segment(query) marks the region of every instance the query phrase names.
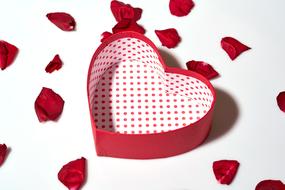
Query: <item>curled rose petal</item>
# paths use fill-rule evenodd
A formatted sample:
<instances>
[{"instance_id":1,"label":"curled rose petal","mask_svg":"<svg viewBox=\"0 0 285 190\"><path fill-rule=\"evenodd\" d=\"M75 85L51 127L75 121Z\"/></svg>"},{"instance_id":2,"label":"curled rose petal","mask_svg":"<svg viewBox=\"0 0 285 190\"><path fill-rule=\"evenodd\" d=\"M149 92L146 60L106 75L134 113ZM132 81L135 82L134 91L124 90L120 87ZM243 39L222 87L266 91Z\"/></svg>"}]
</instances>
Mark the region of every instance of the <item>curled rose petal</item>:
<instances>
[{"instance_id":1,"label":"curled rose petal","mask_svg":"<svg viewBox=\"0 0 285 190\"><path fill-rule=\"evenodd\" d=\"M260 182L256 185L255 190L285 190L285 185L279 180L264 180Z\"/></svg>"},{"instance_id":2,"label":"curled rose petal","mask_svg":"<svg viewBox=\"0 0 285 190\"><path fill-rule=\"evenodd\" d=\"M50 60L50 63L46 66L45 70L47 73L51 73L56 70L59 70L62 66L63 64L58 54L56 55L55 56L51 62Z\"/></svg>"},{"instance_id":3,"label":"curled rose petal","mask_svg":"<svg viewBox=\"0 0 285 190\"><path fill-rule=\"evenodd\" d=\"M188 70L190 70L196 72L202 75L208 79L209 80L219 76L219 73L209 64L202 61L197 61L191 60L193 61L189 61L186 63Z\"/></svg>"},{"instance_id":4,"label":"curled rose petal","mask_svg":"<svg viewBox=\"0 0 285 190\"><path fill-rule=\"evenodd\" d=\"M75 29L76 24L75 20L70 14L62 12L56 12L54 13L49 13L46 15L49 20L55 25L59 28L64 31L74 31Z\"/></svg>"},{"instance_id":5,"label":"curled rose petal","mask_svg":"<svg viewBox=\"0 0 285 190\"><path fill-rule=\"evenodd\" d=\"M83 156L79 159L71 161L65 165L61 168L58 174L58 178L60 182L64 184L69 190L77 190L81 187L85 180L86 171L85 170L86 160Z\"/></svg>"},{"instance_id":6,"label":"curled rose petal","mask_svg":"<svg viewBox=\"0 0 285 190\"><path fill-rule=\"evenodd\" d=\"M107 31L106 31L101 34L102 39L101 37L101 42L105 41L106 39L112 35L112 33Z\"/></svg>"},{"instance_id":7,"label":"curled rose petal","mask_svg":"<svg viewBox=\"0 0 285 190\"><path fill-rule=\"evenodd\" d=\"M188 15L193 8L195 4L194 3L192 0L170 0L169 3L169 7L171 14L176 16L180 17Z\"/></svg>"},{"instance_id":8,"label":"curled rose petal","mask_svg":"<svg viewBox=\"0 0 285 190\"><path fill-rule=\"evenodd\" d=\"M132 20L137 21L141 18L142 10L141 8L134 8L130 5L128 4L124 4L124 3L119 1L113 0L111 3L111 10L117 22L119 22L124 19L128 19Z\"/></svg>"},{"instance_id":9,"label":"curled rose petal","mask_svg":"<svg viewBox=\"0 0 285 190\"><path fill-rule=\"evenodd\" d=\"M251 48L243 44L237 40L231 37L223 37L221 41L221 47L224 49L231 59L232 60L236 59L240 54L247 50L251 49Z\"/></svg>"},{"instance_id":10,"label":"curled rose petal","mask_svg":"<svg viewBox=\"0 0 285 190\"><path fill-rule=\"evenodd\" d=\"M115 25L112 29L113 34L114 33L117 33L123 31L132 31L137 32L143 34L145 33L145 29L141 26L137 24L134 20L126 19L124 19L122 20Z\"/></svg>"},{"instance_id":11,"label":"curled rose petal","mask_svg":"<svg viewBox=\"0 0 285 190\"><path fill-rule=\"evenodd\" d=\"M285 91L281 92L280 92L277 97L276 100L277 100L277 104L279 107L281 111L285 112Z\"/></svg>"},{"instance_id":12,"label":"curled rose petal","mask_svg":"<svg viewBox=\"0 0 285 190\"><path fill-rule=\"evenodd\" d=\"M0 66L1 70L3 70L10 65L11 65L15 58L18 52L18 48L15 46L5 41L0 40Z\"/></svg>"},{"instance_id":13,"label":"curled rose petal","mask_svg":"<svg viewBox=\"0 0 285 190\"><path fill-rule=\"evenodd\" d=\"M231 183L235 176L237 172L237 170L239 166L239 162L235 160L220 160L214 162L212 167L213 169L214 174L216 178L221 184L225 184L229 185Z\"/></svg>"},{"instance_id":14,"label":"curled rose petal","mask_svg":"<svg viewBox=\"0 0 285 190\"><path fill-rule=\"evenodd\" d=\"M64 105L64 101L61 97L61 96L57 94L51 89L44 87L43 87L35 102L35 110L38 118L40 122L48 121L49 120L56 121L62 113Z\"/></svg>"},{"instance_id":15,"label":"curled rose petal","mask_svg":"<svg viewBox=\"0 0 285 190\"><path fill-rule=\"evenodd\" d=\"M7 146L4 144L0 144L0 166L3 164L7 153Z\"/></svg>"},{"instance_id":16,"label":"curled rose petal","mask_svg":"<svg viewBox=\"0 0 285 190\"><path fill-rule=\"evenodd\" d=\"M163 46L166 46L168 48L172 48L176 47L181 40L181 39L177 31L173 28L168 28L170 29L160 30L155 30L155 32L161 42Z\"/></svg>"}]
</instances>

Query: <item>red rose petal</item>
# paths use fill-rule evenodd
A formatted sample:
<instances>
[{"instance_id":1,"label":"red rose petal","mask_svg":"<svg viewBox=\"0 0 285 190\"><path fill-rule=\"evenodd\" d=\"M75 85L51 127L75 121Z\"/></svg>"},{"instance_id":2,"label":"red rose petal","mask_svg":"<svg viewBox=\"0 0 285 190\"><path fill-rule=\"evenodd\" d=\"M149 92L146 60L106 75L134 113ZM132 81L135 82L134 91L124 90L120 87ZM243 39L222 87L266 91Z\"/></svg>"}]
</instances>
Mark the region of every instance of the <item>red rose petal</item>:
<instances>
[{"instance_id":1,"label":"red rose petal","mask_svg":"<svg viewBox=\"0 0 285 190\"><path fill-rule=\"evenodd\" d=\"M18 52L18 48L15 46L5 41L0 40L0 66L1 70L3 70L10 65L11 65L15 58Z\"/></svg>"},{"instance_id":2,"label":"red rose petal","mask_svg":"<svg viewBox=\"0 0 285 190\"><path fill-rule=\"evenodd\" d=\"M38 118L40 122L46 121L50 120L55 121L58 119L61 114L63 110L64 105L64 101L61 97L61 96L57 94L51 89L44 87L43 87L40 93L35 102L35 110Z\"/></svg>"},{"instance_id":3,"label":"red rose petal","mask_svg":"<svg viewBox=\"0 0 285 190\"><path fill-rule=\"evenodd\" d=\"M46 15L49 20L59 28L64 31L71 31L75 30L76 23L75 20L70 14L62 12L57 12L53 13L49 13Z\"/></svg>"},{"instance_id":4,"label":"red rose petal","mask_svg":"<svg viewBox=\"0 0 285 190\"><path fill-rule=\"evenodd\" d=\"M281 111L285 112L285 91L281 92L280 92L277 97L276 100L277 100L277 104L279 107Z\"/></svg>"},{"instance_id":5,"label":"red rose petal","mask_svg":"<svg viewBox=\"0 0 285 190\"><path fill-rule=\"evenodd\" d=\"M171 14L176 16L180 17L188 15L193 8L195 4L194 3L192 0L170 0L169 3L169 7Z\"/></svg>"},{"instance_id":6,"label":"red rose petal","mask_svg":"<svg viewBox=\"0 0 285 190\"><path fill-rule=\"evenodd\" d=\"M106 31L101 34L102 39L101 37L101 42L105 41L106 39L112 35L112 33L107 31Z\"/></svg>"},{"instance_id":7,"label":"red rose petal","mask_svg":"<svg viewBox=\"0 0 285 190\"><path fill-rule=\"evenodd\" d=\"M169 48L173 48L176 47L181 40L181 39L177 31L173 28L168 28L170 29L160 30L155 30L155 32L161 42L163 46L165 46Z\"/></svg>"},{"instance_id":8,"label":"red rose petal","mask_svg":"<svg viewBox=\"0 0 285 190\"><path fill-rule=\"evenodd\" d=\"M260 182L256 185L255 190L285 190L285 185L279 180L264 180Z\"/></svg>"},{"instance_id":9,"label":"red rose petal","mask_svg":"<svg viewBox=\"0 0 285 190\"><path fill-rule=\"evenodd\" d=\"M85 176L86 172L85 170L86 160L84 157L80 157L82 158L70 162L63 166L60 170L58 174L58 178L60 182L64 184L69 190L77 190L81 187L85 180Z\"/></svg>"},{"instance_id":10,"label":"red rose petal","mask_svg":"<svg viewBox=\"0 0 285 190\"><path fill-rule=\"evenodd\" d=\"M251 49L251 48L243 44L237 40L231 37L223 37L221 41L221 47L224 49L231 59L232 60L233 60L237 57L242 53L247 50Z\"/></svg>"},{"instance_id":11,"label":"red rose petal","mask_svg":"<svg viewBox=\"0 0 285 190\"><path fill-rule=\"evenodd\" d=\"M126 19L124 19L122 20L115 25L112 29L113 33L116 33L124 31L132 31L137 32L143 34L145 33L145 29L141 26L137 24L134 20Z\"/></svg>"},{"instance_id":12,"label":"red rose petal","mask_svg":"<svg viewBox=\"0 0 285 190\"><path fill-rule=\"evenodd\" d=\"M191 60L193 61L189 61L186 63L188 70L190 70L196 72L202 75L208 79L209 80L219 76L219 73L209 64L202 61L197 61Z\"/></svg>"},{"instance_id":13,"label":"red rose petal","mask_svg":"<svg viewBox=\"0 0 285 190\"><path fill-rule=\"evenodd\" d=\"M130 5L129 4L125 4L122 2L113 0L111 3L111 10L117 22L119 22L124 19L128 19L132 20L137 21L141 18L142 10L141 8L134 8Z\"/></svg>"},{"instance_id":14,"label":"red rose petal","mask_svg":"<svg viewBox=\"0 0 285 190\"><path fill-rule=\"evenodd\" d=\"M62 66L63 65L61 60L58 54L56 55L55 56L51 62L50 60L50 63L46 66L45 70L47 73L51 73L56 70L59 70Z\"/></svg>"},{"instance_id":15,"label":"red rose petal","mask_svg":"<svg viewBox=\"0 0 285 190\"><path fill-rule=\"evenodd\" d=\"M218 160L220 161L215 161L213 164L213 171L217 180L222 184L226 184L228 185L231 183L237 172L238 166L239 168L239 162L235 160Z\"/></svg>"},{"instance_id":16,"label":"red rose petal","mask_svg":"<svg viewBox=\"0 0 285 190\"><path fill-rule=\"evenodd\" d=\"M3 164L7 153L7 146L4 144L0 144L0 166Z\"/></svg>"},{"instance_id":17,"label":"red rose petal","mask_svg":"<svg viewBox=\"0 0 285 190\"><path fill-rule=\"evenodd\" d=\"M133 20L136 21L140 20L143 10L140 8L134 8L134 15Z\"/></svg>"}]
</instances>

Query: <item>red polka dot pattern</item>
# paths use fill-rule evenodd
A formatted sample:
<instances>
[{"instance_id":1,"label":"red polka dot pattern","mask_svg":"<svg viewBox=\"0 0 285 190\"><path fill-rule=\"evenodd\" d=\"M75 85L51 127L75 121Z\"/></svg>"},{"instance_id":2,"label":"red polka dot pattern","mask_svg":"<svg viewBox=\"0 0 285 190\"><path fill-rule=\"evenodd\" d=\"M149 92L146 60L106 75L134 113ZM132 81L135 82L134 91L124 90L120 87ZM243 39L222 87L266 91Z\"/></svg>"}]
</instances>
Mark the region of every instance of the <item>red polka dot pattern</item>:
<instances>
[{"instance_id":1,"label":"red polka dot pattern","mask_svg":"<svg viewBox=\"0 0 285 190\"><path fill-rule=\"evenodd\" d=\"M97 128L127 134L142 134L166 132L186 126L200 119L210 110L213 99L213 96L209 88L203 82L191 77L179 74L165 73L163 66L160 62L158 56L152 48L144 42L135 38L122 38L111 43L103 49L96 59L92 67L89 87L91 107Z\"/></svg>"}]
</instances>

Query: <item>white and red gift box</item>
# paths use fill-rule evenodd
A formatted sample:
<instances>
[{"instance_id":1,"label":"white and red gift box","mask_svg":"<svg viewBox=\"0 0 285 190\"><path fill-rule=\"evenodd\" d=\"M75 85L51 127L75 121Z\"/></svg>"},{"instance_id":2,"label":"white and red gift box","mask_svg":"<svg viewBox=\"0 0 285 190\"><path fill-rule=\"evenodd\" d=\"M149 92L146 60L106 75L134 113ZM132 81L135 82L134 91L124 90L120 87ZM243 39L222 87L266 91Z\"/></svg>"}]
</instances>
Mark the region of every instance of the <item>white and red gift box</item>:
<instances>
[{"instance_id":1,"label":"white and red gift box","mask_svg":"<svg viewBox=\"0 0 285 190\"><path fill-rule=\"evenodd\" d=\"M99 46L94 55L90 64L87 83L88 97L92 127L95 141L96 151L99 156L105 156L122 158L143 159L162 158L177 155L192 150L203 142L209 134L215 101L215 92L213 87L209 81L201 75L190 71L177 68L168 67L164 62L156 46L147 38L141 34L133 32L122 32L113 35L108 38Z\"/></svg>"}]
</instances>

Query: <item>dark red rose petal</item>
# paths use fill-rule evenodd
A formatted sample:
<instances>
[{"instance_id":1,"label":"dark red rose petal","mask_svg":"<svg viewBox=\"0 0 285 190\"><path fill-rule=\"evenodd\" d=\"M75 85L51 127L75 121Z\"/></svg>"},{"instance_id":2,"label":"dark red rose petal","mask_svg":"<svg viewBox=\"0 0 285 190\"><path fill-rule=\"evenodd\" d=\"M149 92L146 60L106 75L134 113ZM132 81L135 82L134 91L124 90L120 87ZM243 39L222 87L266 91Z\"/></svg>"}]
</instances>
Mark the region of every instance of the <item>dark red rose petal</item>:
<instances>
[{"instance_id":1,"label":"dark red rose petal","mask_svg":"<svg viewBox=\"0 0 285 190\"><path fill-rule=\"evenodd\" d=\"M35 110L38 118L40 122L48 121L49 120L56 121L62 113L64 105L64 101L61 97L61 96L57 94L51 89L44 87L43 87L40 93L35 102Z\"/></svg>"},{"instance_id":2,"label":"dark red rose petal","mask_svg":"<svg viewBox=\"0 0 285 190\"><path fill-rule=\"evenodd\" d=\"M111 3L111 10L117 22L119 22L124 19L129 19L134 21L138 21L141 18L142 10L141 8L134 8L130 5L129 4L125 4L122 2L113 0Z\"/></svg>"},{"instance_id":3,"label":"dark red rose petal","mask_svg":"<svg viewBox=\"0 0 285 190\"><path fill-rule=\"evenodd\" d=\"M279 107L281 111L285 112L285 91L281 92L280 92L277 97L276 100L277 100L277 104Z\"/></svg>"},{"instance_id":4,"label":"dark red rose petal","mask_svg":"<svg viewBox=\"0 0 285 190\"><path fill-rule=\"evenodd\" d=\"M124 19L119 22L112 28L112 32L115 33L116 33L124 31L132 31L137 32L143 34L145 33L145 29L141 26L137 24L134 20L126 19Z\"/></svg>"},{"instance_id":5,"label":"dark red rose petal","mask_svg":"<svg viewBox=\"0 0 285 190\"><path fill-rule=\"evenodd\" d=\"M46 66L45 70L47 73L51 73L56 70L59 70L62 66L63 64L58 54L56 55L55 56L51 62L50 60L50 63Z\"/></svg>"},{"instance_id":6,"label":"dark red rose petal","mask_svg":"<svg viewBox=\"0 0 285 190\"><path fill-rule=\"evenodd\" d=\"M219 76L219 73L209 64L202 61L197 61L191 60L193 61L189 61L186 63L188 70L190 70L196 72L202 75L208 79L209 80Z\"/></svg>"},{"instance_id":7,"label":"dark red rose petal","mask_svg":"<svg viewBox=\"0 0 285 190\"><path fill-rule=\"evenodd\" d=\"M260 182L256 185L255 190L285 190L285 185L279 180L264 180Z\"/></svg>"},{"instance_id":8,"label":"dark red rose petal","mask_svg":"<svg viewBox=\"0 0 285 190\"><path fill-rule=\"evenodd\" d=\"M168 28L170 29L160 30L155 30L155 32L161 42L163 46L165 46L169 48L173 48L176 47L181 40L181 39L177 31L173 28Z\"/></svg>"},{"instance_id":9,"label":"dark red rose petal","mask_svg":"<svg viewBox=\"0 0 285 190\"><path fill-rule=\"evenodd\" d=\"M235 176L237 172L237 170L239 166L239 162L235 160L218 160L220 161L215 161L213 164L213 171L217 180L222 184L226 184L228 185L231 183Z\"/></svg>"},{"instance_id":10,"label":"dark red rose petal","mask_svg":"<svg viewBox=\"0 0 285 190\"><path fill-rule=\"evenodd\" d=\"M112 33L107 31L106 31L101 34L102 39L101 37L101 42L105 41L106 39L112 35Z\"/></svg>"},{"instance_id":11,"label":"dark red rose petal","mask_svg":"<svg viewBox=\"0 0 285 190\"><path fill-rule=\"evenodd\" d=\"M11 65L15 58L18 52L18 48L15 46L5 41L0 40L0 66L1 70L3 70L10 65Z\"/></svg>"},{"instance_id":12,"label":"dark red rose petal","mask_svg":"<svg viewBox=\"0 0 285 190\"><path fill-rule=\"evenodd\" d=\"M132 20L136 21L140 20L143 10L140 8L134 8L134 18L133 16Z\"/></svg>"},{"instance_id":13,"label":"dark red rose petal","mask_svg":"<svg viewBox=\"0 0 285 190\"><path fill-rule=\"evenodd\" d=\"M170 0L169 3L169 7L171 14L176 16L180 17L188 15L193 8L195 4L194 3L192 0Z\"/></svg>"},{"instance_id":14,"label":"dark red rose petal","mask_svg":"<svg viewBox=\"0 0 285 190\"><path fill-rule=\"evenodd\" d=\"M7 152L7 146L4 144L0 144L0 166L4 163Z\"/></svg>"},{"instance_id":15,"label":"dark red rose petal","mask_svg":"<svg viewBox=\"0 0 285 190\"><path fill-rule=\"evenodd\" d=\"M251 49L251 48L243 44L237 40L231 37L223 37L221 41L221 47L224 49L231 59L232 60L236 59L240 54L247 50Z\"/></svg>"},{"instance_id":16,"label":"dark red rose petal","mask_svg":"<svg viewBox=\"0 0 285 190\"><path fill-rule=\"evenodd\" d=\"M86 160L84 157L81 157L81 158L70 162L63 166L60 170L58 174L58 178L60 182L64 184L69 190L77 190L81 187L85 180L86 171L85 170Z\"/></svg>"},{"instance_id":17,"label":"dark red rose petal","mask_svg":"<svg viewBox=\"0 0 285 190\"><path fill-rule=\"evenodd\" d=\"M59 28L64 31L74 31L75 29L76 24L75 20L70 14L62 12L57 12L53 13L49 13L46 15L49 20Z\"/></svg>"}]
</instances>

